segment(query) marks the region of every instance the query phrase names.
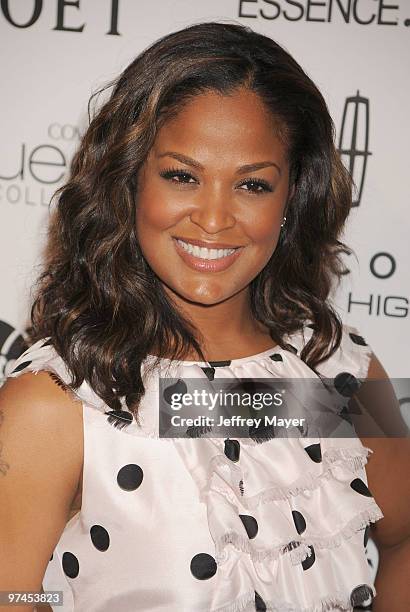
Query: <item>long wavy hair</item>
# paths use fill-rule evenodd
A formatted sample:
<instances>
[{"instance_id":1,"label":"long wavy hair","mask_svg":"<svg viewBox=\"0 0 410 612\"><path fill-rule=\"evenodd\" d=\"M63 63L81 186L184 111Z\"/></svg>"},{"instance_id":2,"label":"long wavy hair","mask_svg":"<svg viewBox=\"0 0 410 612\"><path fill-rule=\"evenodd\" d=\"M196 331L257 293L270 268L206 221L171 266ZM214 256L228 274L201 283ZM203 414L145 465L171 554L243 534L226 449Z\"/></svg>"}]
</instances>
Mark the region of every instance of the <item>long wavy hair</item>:
<instances>
[{"instance_id":1,"label":"long wavy hair","mask_svg":"<svg viewBox=\"0 0 410 612\"><path fill-rule=\"evenodd\" d=\"M204 362L199 330L179 312L144 257L137 239L135 219L138 172L149 152L158 130L168 118L175 116L192 97L210 90L228 94L243 86L257 94L271 112L288 148L291 184L295 190L288 203L286 224L282 229L277 246L268 263L249 285L252 315L269 329L272 340L284 349L289 347L284 338L302 327L309 319L314 332L299 356L313 370L336 351L341 341L342 323L329 298L334 283L349 271L342 264L341 253L354 253L339 238L351 206L352 181L334 146L334 126L323 97L313 82L287 51L271 39L243 25L219 22L202 22L161 37L135 58L116 79L95 92L89 100L89 125L72 160L68 181L55 192L56 204L48 226L48 238L41 271L33 288L30 326L26 329L30 344L48 336L58 354L64 359L72 378L71 385L76 389L85 379L112 410L121 410L121 398L136 419L139 404L145 390L140 364L155 346L158 355L180 360L192 347ZM112 93L91 118L90 105L93 97L112 87Z\"/></svg>"}]
</instances>

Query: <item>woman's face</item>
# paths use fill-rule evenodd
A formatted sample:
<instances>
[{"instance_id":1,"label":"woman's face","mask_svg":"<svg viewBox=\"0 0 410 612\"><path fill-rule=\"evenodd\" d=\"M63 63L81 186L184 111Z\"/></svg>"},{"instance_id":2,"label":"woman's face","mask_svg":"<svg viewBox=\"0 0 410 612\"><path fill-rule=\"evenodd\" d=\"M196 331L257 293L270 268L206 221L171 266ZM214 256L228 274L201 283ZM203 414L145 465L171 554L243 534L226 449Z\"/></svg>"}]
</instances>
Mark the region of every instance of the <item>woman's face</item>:
<instances>
[{"instance_id":1,"label":"woman's face","mask_svg":"<svg viewBox=\"0 0 410 612\"><path fill-rule=\"evenodd\" d=\"M242 88L230 97L211 92L199 95L191 101L174 117L162 126L139 174L136 207L136 222L137 236L144 256L151 268L174 297L199 304L210 305L226 300L240 292L246 293L249 284L265 266L276 247L288 197L289 185L289 171L286 148L275 134L274 123L256 94ZM188 244L197 241L205 242L210 250L199 250ZM185 248L178 243L177 239L184 241ZM220 249L231 246L235 251Z\"/></svg>"}]
</instances>

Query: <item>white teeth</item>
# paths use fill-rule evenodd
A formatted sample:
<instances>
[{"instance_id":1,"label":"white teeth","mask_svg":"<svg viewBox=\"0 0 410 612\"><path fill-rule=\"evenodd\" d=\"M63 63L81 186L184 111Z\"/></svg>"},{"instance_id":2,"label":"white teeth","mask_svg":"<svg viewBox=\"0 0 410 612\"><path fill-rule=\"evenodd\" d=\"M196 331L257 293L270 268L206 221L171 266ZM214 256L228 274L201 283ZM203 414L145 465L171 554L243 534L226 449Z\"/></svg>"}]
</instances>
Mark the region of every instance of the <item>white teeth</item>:
<instances>
[{"instance_id":1,"label":"white teeth","mask_svg":"<svg viewBox=\"0 0 410 612\"><path fill-rule=\"evenodd\" d=\"M203 247L199 247L195 245L190 244L178 239L177 242L189 253L196 257L204 259L217 259L228 256L233 253L237 249L210 249Z\"/></svg>"}]
</instances>

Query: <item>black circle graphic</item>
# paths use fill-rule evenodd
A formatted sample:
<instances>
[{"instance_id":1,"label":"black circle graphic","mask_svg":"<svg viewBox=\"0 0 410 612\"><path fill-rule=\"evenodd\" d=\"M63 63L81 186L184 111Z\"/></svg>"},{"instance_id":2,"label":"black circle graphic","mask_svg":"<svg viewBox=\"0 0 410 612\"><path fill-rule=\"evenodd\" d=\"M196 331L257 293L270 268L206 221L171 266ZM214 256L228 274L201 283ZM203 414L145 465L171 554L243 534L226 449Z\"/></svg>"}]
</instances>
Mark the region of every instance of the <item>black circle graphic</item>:
<instances>
[{"instance_id":1,"label":"black circle graphic","mask_svg":"<svg viewBox=\"0 0 410 612\"><path fill-rule=\"evenodd\" d=\"M379 252L374 255L371 259L369 265L371 273L377 278L384 279L390 278L395 273L396 267L396 262L394 258L390 253L384 252ZM385 273L381 274L375 270L375 266L376 260L381 257L386 257L390 262L391 266L389 271Z\"/></svg>"}]
</instances>

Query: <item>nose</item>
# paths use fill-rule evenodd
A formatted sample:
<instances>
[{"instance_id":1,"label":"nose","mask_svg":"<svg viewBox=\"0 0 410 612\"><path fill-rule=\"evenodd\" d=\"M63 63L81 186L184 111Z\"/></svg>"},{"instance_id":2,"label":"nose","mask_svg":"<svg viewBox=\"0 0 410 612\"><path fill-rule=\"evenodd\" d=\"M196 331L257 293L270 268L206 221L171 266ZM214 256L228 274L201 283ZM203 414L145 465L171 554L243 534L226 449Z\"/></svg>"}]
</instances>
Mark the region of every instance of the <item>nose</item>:
<instances>
[{"instance_id":1,"label":"nose","mask_svg":"<svg viewBox=\"0 0 410 612\"><path fill-rule=\"evenodd\" d=\"M191 212L190 217L191 221L202 229L204 233L210 234L216 234L224 230L234 226L236 221L233 209L233 204L230 197L225 190L215 187L207 189L203 188L201 193L195 200L194 208Z\"/></svg>"}]
</instances>

